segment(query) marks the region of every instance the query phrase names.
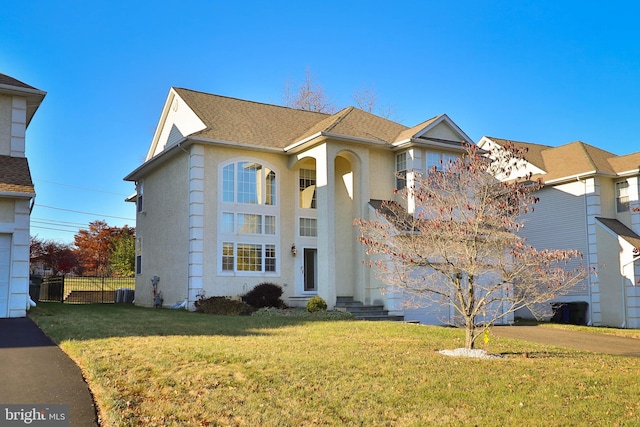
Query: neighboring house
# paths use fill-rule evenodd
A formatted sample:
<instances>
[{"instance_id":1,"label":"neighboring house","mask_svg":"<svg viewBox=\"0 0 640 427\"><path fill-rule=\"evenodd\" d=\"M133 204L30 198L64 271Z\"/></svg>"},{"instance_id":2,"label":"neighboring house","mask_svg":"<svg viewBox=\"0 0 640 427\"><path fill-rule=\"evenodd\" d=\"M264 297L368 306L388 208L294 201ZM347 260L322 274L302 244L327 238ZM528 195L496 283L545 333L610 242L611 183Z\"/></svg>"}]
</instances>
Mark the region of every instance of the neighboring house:
<instances>
[{"instance_id":1,"label":"neighboring house","mask_svg":"<svg viewBox=\"0 0 640 427\"><path fill-rule=\"evenodd\" d=\"M463 144L474 143L447 115L437 116L411 128L352 107L330 115L214 95L171 87L144 163L124 179L136 183L137 222L136 304L148 306L154 305L152 278L158 276L157 288L167 306L187 300L190 308L200 296L241 296L261 282L273 282L283 287L285 302L291 306L303 306L313 295L320 295L333 309L339 297L351 297L365 304L382 304L393 314L403 315L402 296L389 291L362 262L365 250L357 241L357 231L353 226L354 218L374 216L376 200L394 198L394 190L412 183L414 170L425 171L447 156L459 154Z\"/></svg>"},{"instance_id":2,"label":"neighboring house","mask_svg":"<svg viewBox=\"0 0 640 427\"><path fill-rule=\"evenodd\" d=\"M47 93L0 73L0 318L25 316L29 293L29 259L30 213L35 194L28 163L25 155L26 131L36 111Z\"/></svg>"},{"instance_id":3,"label":"neighboring house","mask_svg":"<svg viewBox=\"0 0 640 427\"><path fill-rule=\"evenodd\" d=\"M499 148L510 142L527 149L525 173L533 173L532 179L542 179L545 185L539 192L540 201L535 207L535 213L527 216L522 233L533 246L538 248L577 249L583 253L585 266L596 268L597 274L590 277L587 283L575 287L568 295L557 298L556 302L588 302L587 323L595 325L632 328L640 328L640 290L637 284L640 277L640 269L636 262L640 257L640 203L639 196L640 152L621 156L597 148L579 141L556 147L507 140L484 136L478 144L482 148Z\"/></svg>"}]
</instances>

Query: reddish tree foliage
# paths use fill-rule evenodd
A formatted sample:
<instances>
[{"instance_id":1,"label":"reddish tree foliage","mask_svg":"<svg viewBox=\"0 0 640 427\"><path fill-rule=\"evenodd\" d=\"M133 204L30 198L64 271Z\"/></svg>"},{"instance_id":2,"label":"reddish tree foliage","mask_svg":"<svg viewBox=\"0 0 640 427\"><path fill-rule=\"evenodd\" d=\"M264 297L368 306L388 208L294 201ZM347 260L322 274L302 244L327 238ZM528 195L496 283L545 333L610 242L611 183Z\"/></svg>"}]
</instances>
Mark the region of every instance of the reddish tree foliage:
<instances>
[{"instance_id":1,"label":"reddish tree foliage","mask_svg":"<svg viewBox=\"0 0 640 427\"><path fill-rule=\"evenodd\" d=\"M90 223L88 229L81 230L74 236L75 252L79 262L79 272L82 274L109 275L109 262L114 246L114 241L123 234L134 235L135 231L134 229L125 225L123 228L115 227L111 227L104 221L97 220Z\"/></svg>"},{"instance_id":2,"label":"reddish tree foliage","mask_svg":"<svg viewBox=\"0 0 640 427\"><path fill-rule=\"evenodd\" d=\"M450 305L455 311L454 324L466 328L466 348L473 348L475 339L495 322L521 308L527 307L535 314L548 305L543 303L568 291L587 277L590 272L580 264L574 268L567 268L566 263L582 256L576 250L538 250L529 245L517 232L523 225L522 214L530 214L538 200L535 193L543 184L524 180L502 182L496 178L509 178L522 164L522 154L513 147L494 153L481 152L476 146L469 146L463 156L454 161L445 162L424 174L410 172L407 177L408 188L400 192L403 199L415 205L415 213L410 215L401 203L387 202L377 211L378 218L373 220L358 219L354 222L361 232L359 240L366 248L367 263L375 268L377 277L393 289L402 291L407 299L424 303L425 298Z\"/></svg>"},{"instance_id":3,"label":"reddish tree foliage","mask_svg":"<svg viewBox=\"0 0 640 427\"><path fill-rule=\"evenodd\" d=\"M70 273L77 265L77 262L73 248L69 245L60 243L50 240L41 240L35 237L31 237L30 242L30 257L32 262L41 262L43 268L51 270L54 275Z\"/></svg>"}]
</instances>

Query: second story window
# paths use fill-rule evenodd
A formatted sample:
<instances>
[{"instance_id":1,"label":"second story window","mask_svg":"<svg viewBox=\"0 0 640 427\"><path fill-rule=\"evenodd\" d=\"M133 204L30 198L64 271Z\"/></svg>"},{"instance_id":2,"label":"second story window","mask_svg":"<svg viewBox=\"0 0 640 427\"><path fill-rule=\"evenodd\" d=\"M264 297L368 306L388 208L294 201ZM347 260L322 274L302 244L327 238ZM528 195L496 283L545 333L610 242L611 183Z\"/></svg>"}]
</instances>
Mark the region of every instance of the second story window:
<instances>
[{"instance_id":1,"label":"second story window","mask_svg":"<svg viewBox=\"0 0 640 427\"><path fill-rule=\"evenodd\" d=\"M404 153L400 153L396 155L396 165L395 169L396 173L396 182L395 186L396 190L400 190L406 187L407 160L407 154L405 151Z\"/></svg>"},{"instance_id":2,"label":"second story window","mask_svg":"<svg viewBox=\"0 0 640 427\"><path fill-rule=\"evenodd\" d=\"M223 169L223 181L222 196L224 202L231 202L248 204L267 205L276 205L276 176L275 172L258 163L245 161L228 164Z\"/></svg>"},{"instance_id":3,"label":"second story window","mask_svg":"<svg viewBox=\"0 0 640 427\"><path fill-rule=\"evenodd\" d=\"M626 181L616 182L616 210L618 213L625 212L629 210L629 183Z\"/></svg>"},{"instance_id":4,"label":"second story window","mask_svg":"<svg viewBox=\"0 0 640 427\"><path fill-rule=\"evenodd\" d=\"M299 188L300 204L300 208L305 208L316 209L316 171L309 169L300 169L299 174Z\"/></svg>"}]
</instances>

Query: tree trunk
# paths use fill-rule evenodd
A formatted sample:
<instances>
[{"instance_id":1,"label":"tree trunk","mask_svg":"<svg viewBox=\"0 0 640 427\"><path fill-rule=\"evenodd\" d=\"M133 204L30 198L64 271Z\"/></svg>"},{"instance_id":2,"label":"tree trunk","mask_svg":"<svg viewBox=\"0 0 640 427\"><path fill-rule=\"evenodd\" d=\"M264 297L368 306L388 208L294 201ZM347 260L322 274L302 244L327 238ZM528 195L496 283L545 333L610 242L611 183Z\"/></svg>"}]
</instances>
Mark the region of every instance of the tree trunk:
<instances>
[{"instance_id":1,"label":"tree trunk","mask_svg":"<svg viewBox=\"0 0 640 427\"><path fill-rule=\"evenodd\" d=\"M471 322L467 322L466 325L465 329L466 333L465 342L465 348L468 349L473 349L475 340L474 339L475 329L475 325Z\"/></svg>"}]
</instances>

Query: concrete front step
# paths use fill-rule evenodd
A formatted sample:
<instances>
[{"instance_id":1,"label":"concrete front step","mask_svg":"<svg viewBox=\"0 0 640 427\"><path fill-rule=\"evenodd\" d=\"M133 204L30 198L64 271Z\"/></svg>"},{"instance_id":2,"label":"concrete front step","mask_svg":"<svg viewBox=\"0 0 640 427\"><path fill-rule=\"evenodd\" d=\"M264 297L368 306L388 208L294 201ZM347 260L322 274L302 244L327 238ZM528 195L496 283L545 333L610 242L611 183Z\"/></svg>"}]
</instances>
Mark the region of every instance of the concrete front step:
<instances>
[{"instance_id":1,"label":"concrete front step","mask_svg":"<svg viewBox=\"0 0 640 427\"><path fill-rule=\"evenodd\" d=\"M350 312L357 320L384 321L404 321L404 316L391 316L388 314L388 310L385 310L383 305L379 305L365 306L362 302L353 300L353 297L337 297L335 308L337 310Z\"/></svg>"}]
</instances>

